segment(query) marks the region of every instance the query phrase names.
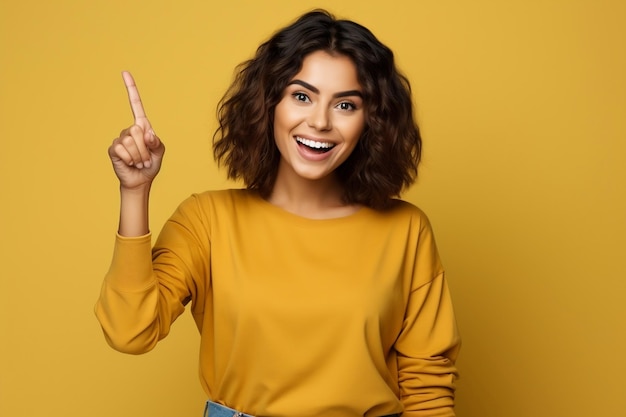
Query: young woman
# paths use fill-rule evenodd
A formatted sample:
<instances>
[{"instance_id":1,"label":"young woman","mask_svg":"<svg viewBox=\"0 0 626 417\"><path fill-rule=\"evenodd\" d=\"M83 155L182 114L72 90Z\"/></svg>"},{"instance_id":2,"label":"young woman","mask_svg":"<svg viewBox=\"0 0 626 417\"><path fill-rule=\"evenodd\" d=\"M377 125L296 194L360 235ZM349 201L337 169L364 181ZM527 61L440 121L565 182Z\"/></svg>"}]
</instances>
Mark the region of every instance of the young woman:
<instances>
[{"instance_id":1,"label":"young woman","mask_svg":"<svg viewBox=\"0 0 626 417\"><path fill-rule=\"evenodd\" d=\"M188 304L201 335L200 364L201 383L209 399L206 410L211 417L241 415L279 417L348 416L453 416L455 368L454 363L460 344L446 281L429 222L421 210L395 197L415 180L422 142L413 115L409 83L395 68L393 54L365 28L348 20L337 20L326 11L312 11L280 31L259 47L255 56L240 66L237 77L219 105L219 126L214 139L214 155L231 177L243 179L247 188L206 192L188 197L165 224L153 249L148 228L148 196L165 148L150 126L131 75L123 73L136 123L123 131L108 149L121 189L121 216L113 259L95 310L109 344L122 352L141 353L153 348Z\"/></svg>"}]
</instances>

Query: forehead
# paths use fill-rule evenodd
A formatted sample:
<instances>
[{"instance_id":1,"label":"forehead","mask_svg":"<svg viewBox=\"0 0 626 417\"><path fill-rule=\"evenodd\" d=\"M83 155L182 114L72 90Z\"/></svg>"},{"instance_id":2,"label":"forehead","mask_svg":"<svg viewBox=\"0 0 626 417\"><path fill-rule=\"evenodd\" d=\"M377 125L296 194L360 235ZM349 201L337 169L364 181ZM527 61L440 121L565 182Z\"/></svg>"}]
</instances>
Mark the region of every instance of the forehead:
<instances>
[{"instance_id":1,"label":"forehead","mask_svg":"<svg viewBox=\"0 0 626 417\"><path fill-rule=\"evenodd\" d=\"M334 54L330 54L324 51L316 51L306 56L303 61L300 71L294 76L292 80L298 79L306 82L314 86L320 90L338 91L351 90L360 90L361 87L358 81L358 76L356 67L351 58L344 55Z\"/></svg>"}]
</instances>

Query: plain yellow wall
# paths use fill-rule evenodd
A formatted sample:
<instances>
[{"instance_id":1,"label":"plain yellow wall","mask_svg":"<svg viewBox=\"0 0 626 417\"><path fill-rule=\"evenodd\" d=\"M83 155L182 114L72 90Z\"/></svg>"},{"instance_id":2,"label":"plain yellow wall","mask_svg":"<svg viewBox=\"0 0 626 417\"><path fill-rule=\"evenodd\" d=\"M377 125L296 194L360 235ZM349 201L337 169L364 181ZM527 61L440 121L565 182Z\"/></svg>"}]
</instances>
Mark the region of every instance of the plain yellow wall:
<instances>
[{"instance_id":1,"label":"plain yellow wall","mask_svg":"<svg viewBox=\"0 0 626 417\"><path fill-rule=\"evenodd\" d=\"M151 353L137 357L122 355L107 347L92 311L110 257L117 216L117 187L105 150L118 132L132 121L119 71L134 71L149 117L168 147L165 164L153 192L152 228L156 233L179 201L194 191L229 186L210 158L210 137L215 126L215 105L231 78L234 65L250 56L260 41L304 11L319 6L364 23L395 50L400 65L412 80L425 144L421 181L405 195L430 215L447 268L463 337L457 410L460 417L550 417L626 416L626 3L620 0L335 1L83 0L0 2L0 266L0 417L60 416L201 416L204 398L197 380L196 362L198 337L188 314L181 318L170 336Z\"/></svg>"}]
</instances>

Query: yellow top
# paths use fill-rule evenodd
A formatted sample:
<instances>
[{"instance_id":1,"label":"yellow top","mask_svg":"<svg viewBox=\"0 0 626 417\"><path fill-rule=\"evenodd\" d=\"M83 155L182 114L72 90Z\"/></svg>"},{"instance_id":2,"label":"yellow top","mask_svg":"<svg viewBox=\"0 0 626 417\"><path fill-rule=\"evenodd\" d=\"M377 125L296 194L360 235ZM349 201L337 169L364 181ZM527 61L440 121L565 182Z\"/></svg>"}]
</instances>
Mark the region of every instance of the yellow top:
<instances>
[{"instance_id":1,"label":"yellow top","mask_svg":"<svg viewBox=\"0 0 626 417\"><path fill-rule=\"evenodd\" d=\"M200 362L201 384L211 399L248 414L275 417L336 417L379 416L405 411L403 416L453 416L455 365L460 342L448 289L428 219L418 208L401 200L386 212L363 208L351 216L317 221L296 216L266 202L249 190L226 190L194 195L184 201L165 225L151 253L151 235L135 238L117 237L113 259L95 310L109 344L119 351L138 354L149 351L168 334L171 325L191 300L191 311L201 335Z\"/></svg>"}]
</instances>

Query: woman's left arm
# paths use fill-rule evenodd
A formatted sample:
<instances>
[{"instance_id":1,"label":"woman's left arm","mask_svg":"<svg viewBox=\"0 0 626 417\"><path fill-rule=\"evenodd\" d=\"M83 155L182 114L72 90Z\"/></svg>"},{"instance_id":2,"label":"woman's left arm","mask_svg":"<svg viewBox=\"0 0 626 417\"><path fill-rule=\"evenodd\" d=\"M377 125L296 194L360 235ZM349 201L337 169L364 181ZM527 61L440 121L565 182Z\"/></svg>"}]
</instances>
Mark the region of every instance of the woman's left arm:
<instances>
[{"instance_id":1,"label":"woman's left arm","mask_svg":"<svg viewBox=\"0 0 626 417\"><path fill-rule=\"evenodd\" d=\"M457 375L455 363L460 347L460 340L449 290L444 271L438 252L433 232L428 218L420 211L418 219L412 218L412 238L415 245L408 249L413 255L406 257L407 262L405 272L405 305L401 331L394 345L397 354L398 376L401 400L404 406L403 417L455 417L454 406L455 382Z\"/></svg>"},{"instance_id":2,"label":"woman's left arm","mask_svg":"<svg viewBox=\"0 0 626 417\"><path fill-rule=\"evenodd\" d=\"M404 320L403 329L395 345L397 353L401 400L404 406L403 417L454 417L454 403L455 381L457 374L455 363L460 347L460 339L457 328L450 296L444 273L442 271L430 281L413 290L410 295Z\"/></svg>"}]
</instances>

